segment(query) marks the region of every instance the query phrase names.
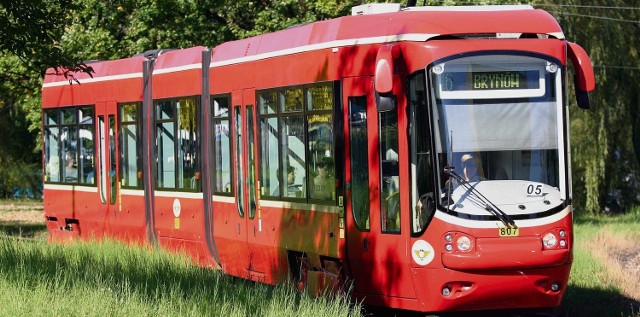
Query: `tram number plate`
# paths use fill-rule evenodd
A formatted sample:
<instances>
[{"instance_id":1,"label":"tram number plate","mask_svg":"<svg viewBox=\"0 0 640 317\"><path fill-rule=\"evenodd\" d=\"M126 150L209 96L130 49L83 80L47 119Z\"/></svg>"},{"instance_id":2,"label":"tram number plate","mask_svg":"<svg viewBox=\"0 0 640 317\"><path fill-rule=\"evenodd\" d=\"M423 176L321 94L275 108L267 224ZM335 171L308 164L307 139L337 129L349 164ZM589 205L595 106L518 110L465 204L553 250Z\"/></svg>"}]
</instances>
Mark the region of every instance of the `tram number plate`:
<instances>
[{"instance_id":1,"label":"tram number plate","mask_svg":"<svg viewBox=\"0 0 640 317\"><path fill-rule=\"evenodd\" d=\"M519 236L519 230L518 228L506 227L500 227L499 230L499 236L502 237L515 237Z\"/></svg>"}]
</instances>

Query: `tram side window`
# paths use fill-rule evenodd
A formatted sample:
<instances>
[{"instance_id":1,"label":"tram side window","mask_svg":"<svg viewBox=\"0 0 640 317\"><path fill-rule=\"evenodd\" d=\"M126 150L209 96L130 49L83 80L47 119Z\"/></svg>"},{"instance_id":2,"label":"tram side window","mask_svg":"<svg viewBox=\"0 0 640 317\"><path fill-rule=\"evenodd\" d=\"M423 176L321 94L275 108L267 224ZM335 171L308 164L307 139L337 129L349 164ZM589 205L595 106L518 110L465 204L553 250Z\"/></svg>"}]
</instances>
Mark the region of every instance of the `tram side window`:
<instances>
[{"instance_id":1,"label":"tram side window","mask_svg":"<svg viewBox=\"0 0 640 317\"><path fill-rule=\"evenodd\" d=\"M417 233L423 231L430 220L426 210L423 210L421 205L423 202L418 203L419 199L426 195L433 195L435 190L434 179L434 171L431 159L431 137L428 119L428 108L426 103L425 78L424 71L411 78L409 82L409 99L414 115L413 119L415 123L411 132L412 136L412 164L415 168L415 187L412 193L414 200L414 204L415 208L410 209L412 213L412 232Z\"/></svg>"},{"instance_id":2,"label":"tram side window","mask_svg":"<svg viewBox=\"0 0 640 317\"><path fill-rule=\"evenodd\" d=\"M95 176L95 164L94 149L95 145L94 132L94 112L93 107L83 107L78 110L79 125L78 126L79 135L78 139L80 144L78 153L79 157L78 163L79 165L78 173L79 173L78 179L79 183L90 184L95 184L96 177Z\"/></svg>"},{"instance_id":3,"label":"tram side window","mask_svg":"<svg viewBox=\"0 0 640 317\"><path fill-rule=\"evenodd\" d=\"M332 87L327 85L308 88L306 96L309 113L307 116L308 128L308 146L309 164L308 168L310 173L309 186L311 188L310 197L314 199L329 201L335 200L336 196L335 175L333 145L333 120L332 116L333 102L333 94Z\"/></svg>"},{"instance_id":4,"label":"tram side window","mask_svg":"<svg viewBox=\"0 0 640 317\"><path fill-rule=\"evenodd\" d=\"M280 194L284 197L301 198L306 197L304 190L304 172L306 164L304 139L305 137L303 109L303 88L290 88L281 91L279 100L281 107L281 112L283 116L281 120L282 130L281 148L282 158L280 173L278 175L282 185L282 190Z\"/></svg>"},{"instance_id":5,"label":"tram side window","mask_svg":"<svg viewBox=\"0 0 640 317\"><path fill-rule=\"evenodd\" d=\"M140 150L141 146L138 144L139 130L139 112L141 108L139 103L129 103L125 104L121 104L119 108L120 130L119 139L120 137L120 164L121 186L124 188L141 188L142 186L140 157L141 158Z\"/></svg>"},{"instance_id":6,"label":"tram side window","mask_svg":"<svg viewBox=\"0 0 640 317\"><path fill-rule=\"evenodd\" d=\"M61 176L60 167L60 130L58 125L60 121L60 112L57 110L46 110L44 113L44 143L43 147L44 151L45 169L45 182L60 182L60 174Z\"/></svg>"},{"instance_id":7,"label":"tram side window","mask_svg":"<svg viewBox=\"0 0 640 317\"><path fill-rule=\"evenodd\" d=\"M260 187L261 196L280 197L280 190L278 174L279 168L279 159L280 155L279 150L279 120L277 114L277 91L258 92L258 109L260 117L260 155L261 159L260 168Z\"/></svg>"},{"instance_id":8,"label":"tram side window","mask_svg":"<svg viewBox=\"0 0 640 317\"><path fill-rule=\"evenodd\" d=\"M297 201L309 198L314 201L327 203L335 200L335 192L333 134L333 83L324 83L311 85L266 90L257 92L260 126L260 138L261 170L260 179L261 193L263 197Z\"/></svg>"},{"instance_id":9,"label":"tram side window","mask_svg":"<svg viewBox=\"0 0 640 317\"><path fill-rule=\"evenodd\" d=\"M77 184L95 184L94 130L95 130L93 117L94 113L92 106L82 106L45 110L44 117L44 141L45 169L45 182Z\"/></svg>"},{"instance_id":10,"label":"tram side window","mask_svg":"<svg viewBox=\"0 0 640 317\"><path fill-rule=\"evenodd\" d=\"M233 190L231 156L231 133L229 117L230 111L230 100L228 95L223 96L216 96L212 97L213 112L214 150L214 192L218 194L231 195Z\"/></svg>"},{"instance_id":11,"label":"tram side window","mask_svg":"<svg viewBox=\"0 0 640 317\"><path fill-rule=\"evenodd\" d=\"M197 119L197 100L194 96L185 98L157 101L155 105L156 109L156 124L157 168L158 174L157 187L163 189L175 189L191 191L198 191L200 187L199 161Z\"/></svg>"},{"instance_id":12,"label":"tram side window","mask_svg":"<svg viewBox=\"0 0 640 317\"><path fill-rule=\"evenodd\" d=\"M381 203L382 231L389 233L399 233L401 224L400 219L400 199L399 176L398 153L398 128L397 109L392 111L382 112L379 115L380 132L381 174L382 181L381 192Z\"/></svg>"},{"instance_id":13,"label":"tram side window","mask_svg":"<svg viewBox=\"0 0 640 317\"><path fill-rule=\"evenodd\" d=\"M351 199L353 216L357 226L362 231L366 231L370 230L370 202L369 179L368 149L367 120L366 112L367 100L366 96L349 97L350 128L349 130L350 136L351 186Z\"/></svg>"}]
</instances>

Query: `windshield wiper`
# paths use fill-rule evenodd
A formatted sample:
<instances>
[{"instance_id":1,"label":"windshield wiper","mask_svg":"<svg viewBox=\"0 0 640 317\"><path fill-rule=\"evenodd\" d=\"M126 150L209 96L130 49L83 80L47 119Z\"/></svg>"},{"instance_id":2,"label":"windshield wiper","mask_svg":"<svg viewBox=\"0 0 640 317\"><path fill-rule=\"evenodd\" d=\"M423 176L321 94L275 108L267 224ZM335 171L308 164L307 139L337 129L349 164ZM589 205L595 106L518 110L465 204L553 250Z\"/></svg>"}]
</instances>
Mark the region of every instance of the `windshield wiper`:
<instances>
[{"instance_id":1,"label":"windshield wiper","mask_svg":"<svg viewBox=\"0 0 640 317\"><path fill-rule=\"evenodd\" d=\"M486 197L465 179L461 176L455 172L454 168L450 166L446 166L444 169L444 173L450 176L460 183L460 185L466 189L470 196L472 196L477 200L474 202L483 205L484 209L490 213L498 218L504 225L508 227L517 228L517 226L511 216L510 216L503 211ZM452 194L450 191L449 195L451 198Z\"/></svg>"}]
</instances>

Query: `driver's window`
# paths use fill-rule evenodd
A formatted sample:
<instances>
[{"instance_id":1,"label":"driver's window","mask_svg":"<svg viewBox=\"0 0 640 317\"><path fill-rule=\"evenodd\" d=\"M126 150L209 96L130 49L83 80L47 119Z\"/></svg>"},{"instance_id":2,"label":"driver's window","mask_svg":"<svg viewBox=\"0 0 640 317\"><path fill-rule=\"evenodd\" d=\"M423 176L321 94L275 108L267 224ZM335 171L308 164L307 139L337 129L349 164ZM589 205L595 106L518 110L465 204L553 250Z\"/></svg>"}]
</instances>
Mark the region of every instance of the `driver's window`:
<instances>
[{"instance_id":1,"label":"driver's window","mask_svg":"<svg viewBox=\"0 0 640 317\"><path fill-rule=\"evenodd\" d=\"M381 173L382 184L381 188L381 202L382 232L387 233L400 233L401 222L400 219L400 193L399 170L398 131L397 110L395 110L379 113L380 133Z\"/></svg>"}]
</instances>

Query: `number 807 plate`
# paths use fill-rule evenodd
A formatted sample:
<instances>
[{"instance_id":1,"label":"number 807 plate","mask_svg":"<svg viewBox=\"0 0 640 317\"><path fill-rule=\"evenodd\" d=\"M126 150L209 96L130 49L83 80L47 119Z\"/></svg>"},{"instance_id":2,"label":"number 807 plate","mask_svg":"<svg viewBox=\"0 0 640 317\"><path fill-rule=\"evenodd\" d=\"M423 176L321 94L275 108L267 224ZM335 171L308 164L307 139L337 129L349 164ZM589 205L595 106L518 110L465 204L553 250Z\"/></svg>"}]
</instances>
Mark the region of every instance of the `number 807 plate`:
<instances>
[{"instance_id":1,"label":"number 807 plate","mask_svg":"<svg viewBox=\"0 0 640 317\"><path fill-rule=\"evenodd\" d=\"M519 230L518 228L510 227L499 227L499 236L502 237L515 237L519 236Z\"/></svg>"}]
</instances>

